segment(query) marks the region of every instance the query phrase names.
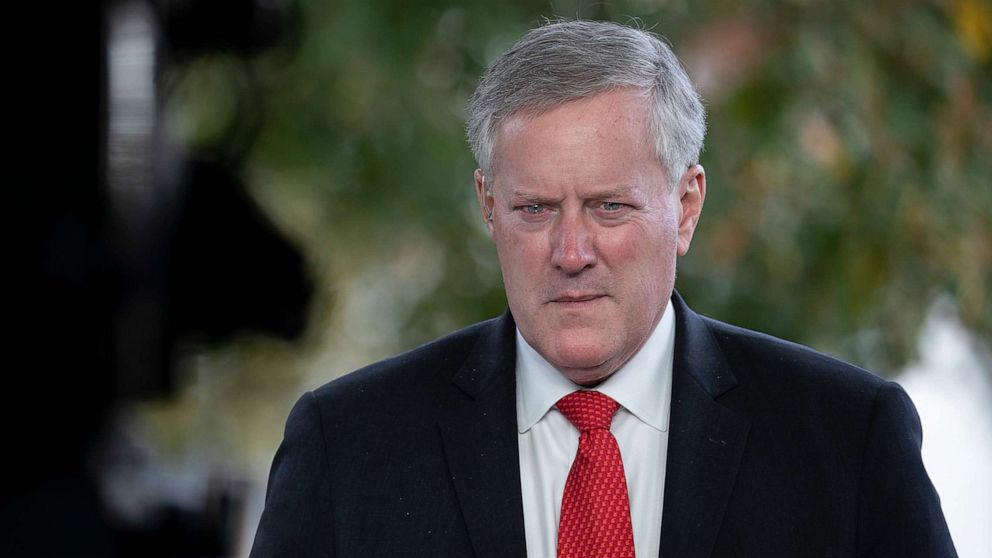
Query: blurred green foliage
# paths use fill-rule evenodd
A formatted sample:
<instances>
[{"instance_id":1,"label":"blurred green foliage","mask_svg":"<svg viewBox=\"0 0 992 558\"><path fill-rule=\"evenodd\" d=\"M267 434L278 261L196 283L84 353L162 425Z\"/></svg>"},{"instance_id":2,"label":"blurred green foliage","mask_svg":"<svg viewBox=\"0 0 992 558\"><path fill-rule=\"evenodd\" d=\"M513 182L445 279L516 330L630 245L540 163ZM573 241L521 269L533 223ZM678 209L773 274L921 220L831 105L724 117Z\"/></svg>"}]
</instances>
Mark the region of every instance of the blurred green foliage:
<instances>
[{"instance_id":1,"label":"blurred green foliage","mask_svg":"<svg viewBox=\"0 0 992 558\"><path fill-rule=\"evenodd\" d=\"M476 212L472 182L473 161L463 135L463 106L487 64L545 16L608 19L648 28L670 40L706 99L710 126L702 162L708 177L708 200L691 254L680 262L678 287L695 309L720 319L809 344L887 374L911 357L920 320L936 296L946 293L958 301L963 322L988 337L992 326L992 7L982 0L883 1L749 1L632 0L627 2L401 2L394 0L334 2L306 0L301 3L303 27L297 44L248 63L215 58L190 65L173 77L179 133L193 145L209 145L223 129L224 108L237 101L239 81L250 82L252 109L262 126L249 160L249 179L256 199L305 252L324 295L311 323L316 330L373 328L379 319L399 322L379 333L390 341L369 348L371 358L401 350L501 312L505 304L495 256ZM379 312L366 322L337 318ZM319 343L336 333L311 335Z\"/></svg>"}]
</instances>

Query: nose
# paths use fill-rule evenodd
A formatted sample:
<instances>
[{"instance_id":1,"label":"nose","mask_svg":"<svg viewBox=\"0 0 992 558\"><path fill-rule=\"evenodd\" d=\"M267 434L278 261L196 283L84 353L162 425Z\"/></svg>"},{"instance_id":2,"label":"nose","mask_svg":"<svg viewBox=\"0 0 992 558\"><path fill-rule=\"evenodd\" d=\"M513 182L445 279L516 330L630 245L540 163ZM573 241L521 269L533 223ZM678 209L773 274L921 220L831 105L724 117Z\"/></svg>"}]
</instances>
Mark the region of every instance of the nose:
<instances>
[{"instance_id":1,"label":"nose","mask_svg":"<svg viewBox=\"0 0 992 558\"><path fill-rule=\"evenodd\" d=\"M552 265L567 274L573 275L595 265L597 261L593 235L588 225L584 222L583 215L580 213L571 215L562 215L556 223L552 236Z\"/></svg>"}]
</instances>

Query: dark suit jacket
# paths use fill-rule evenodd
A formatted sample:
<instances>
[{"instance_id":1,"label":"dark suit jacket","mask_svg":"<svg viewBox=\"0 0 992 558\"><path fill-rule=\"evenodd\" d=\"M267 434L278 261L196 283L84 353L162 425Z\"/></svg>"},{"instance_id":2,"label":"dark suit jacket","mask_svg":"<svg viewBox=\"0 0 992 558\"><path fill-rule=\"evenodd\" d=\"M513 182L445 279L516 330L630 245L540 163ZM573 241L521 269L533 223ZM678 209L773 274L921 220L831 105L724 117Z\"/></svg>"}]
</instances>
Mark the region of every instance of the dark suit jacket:
<instances>
[{"instance_id":1,"label":"dark suit jacket","mask_svg":"<svg viewBox=\"0 0 992 558\"><path fill-rule=\"evenodd\" d=\"M900 386L809 349L696 315L675 293L676 333L671 419L660 552L665 558L842 556L931 557L955 555L939 501L920 459L921 427L913 405ZM524 556L525 544L516 430L514 321L508 313L340 378L302 397L292 411L270 475L265 508L255 539L252 557L289 556Z\"/></svg>"}]
</instances>

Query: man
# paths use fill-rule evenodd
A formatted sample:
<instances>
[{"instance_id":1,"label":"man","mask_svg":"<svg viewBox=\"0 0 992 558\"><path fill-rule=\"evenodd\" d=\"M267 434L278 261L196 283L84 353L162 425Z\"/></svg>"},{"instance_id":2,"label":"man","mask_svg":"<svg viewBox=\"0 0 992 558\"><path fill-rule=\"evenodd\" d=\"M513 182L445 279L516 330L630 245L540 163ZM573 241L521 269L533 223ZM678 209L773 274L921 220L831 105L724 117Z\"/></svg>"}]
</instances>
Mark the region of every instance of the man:
<instances>
[{"instance_id":1,"label":"man","mask_svg":"<svg viewBox=\"0 0 992 558\"><path fill-rule=\"evenodd\" d=\"M920 461L920 425L912 404L899 386L808 349L696 315L673 290L677 256L686 255L706 196L705 172L697 162L704 135L704 112L696 91L668 47L649 33L609 23L559 22L531 31L489 68L469 104L469 138L480 168L474 173L480 211L497 250L510 309L504 315L348 375L303 396L292 412L273 469L252 556L751 556L954 556L937 496Z\"/></svg>"}]
</instances>

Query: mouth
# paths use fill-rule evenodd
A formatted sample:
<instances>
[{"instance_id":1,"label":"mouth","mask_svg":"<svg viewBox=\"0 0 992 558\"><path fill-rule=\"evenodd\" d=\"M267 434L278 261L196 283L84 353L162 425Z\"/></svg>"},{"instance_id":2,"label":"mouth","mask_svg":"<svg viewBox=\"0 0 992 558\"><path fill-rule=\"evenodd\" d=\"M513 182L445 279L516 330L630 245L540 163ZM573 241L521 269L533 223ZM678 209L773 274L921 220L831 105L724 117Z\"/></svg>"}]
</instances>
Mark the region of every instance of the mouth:
<instances>
[{"instance_id":1,"label":"mouth","mask_svg":"<svg viewBox=\"0 0 992 558\"><path fill-rule=\"evenodd\" d=\"M571 305L581 305L585 303L593 302L605 297L605 295L596 293L565 293L560 296L551 300L551 302L560 304Z\"/></svg>"}]
</instances>

